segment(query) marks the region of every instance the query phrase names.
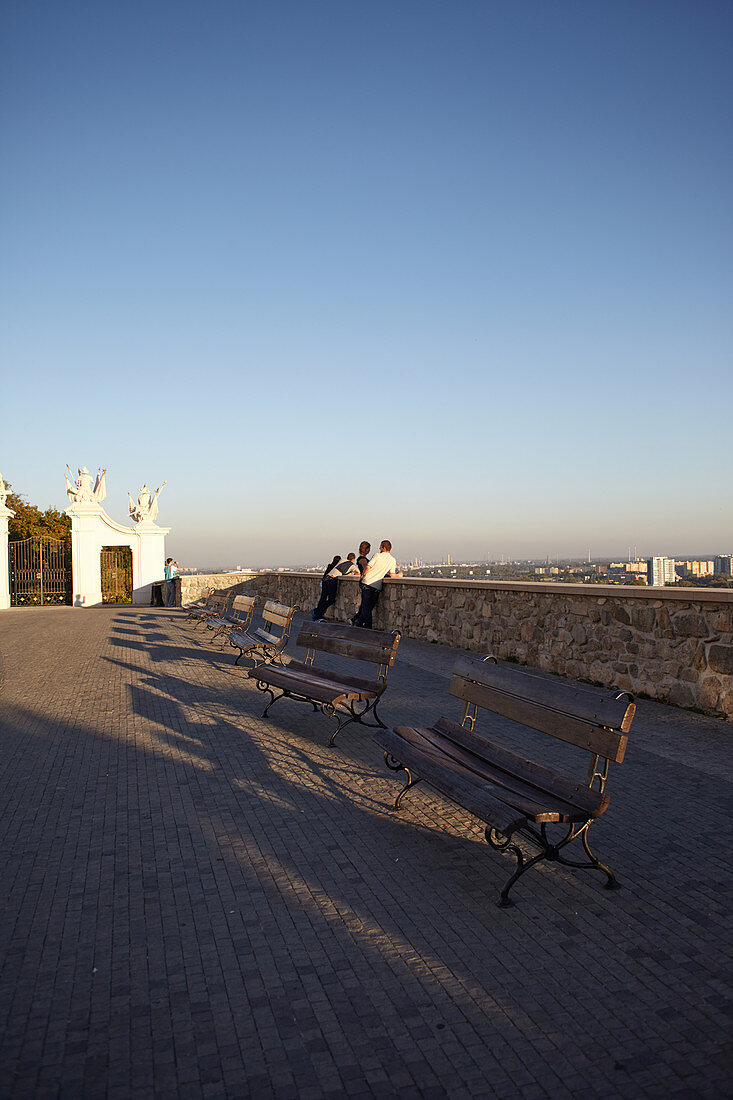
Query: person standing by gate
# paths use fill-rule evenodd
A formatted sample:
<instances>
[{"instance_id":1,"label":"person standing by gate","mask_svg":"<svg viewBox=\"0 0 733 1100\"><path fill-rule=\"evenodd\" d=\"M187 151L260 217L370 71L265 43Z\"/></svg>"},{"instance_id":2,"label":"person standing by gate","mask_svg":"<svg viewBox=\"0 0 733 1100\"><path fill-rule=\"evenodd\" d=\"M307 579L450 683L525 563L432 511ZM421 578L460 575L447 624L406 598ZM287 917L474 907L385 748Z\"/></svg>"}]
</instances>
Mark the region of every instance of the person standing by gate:
<instances>
[{"instance_id":1,"label":"person standing by gate","mask_svg":"<svg viewBox=\"0 0 733 1100\"><path fill-rule=\"evenodd\" d=\"M177 572L178 567L178 563L169 557L165 563L165 607L171 607L175 606L175 589L174 578Z\"/></svg>"}]
</instances>

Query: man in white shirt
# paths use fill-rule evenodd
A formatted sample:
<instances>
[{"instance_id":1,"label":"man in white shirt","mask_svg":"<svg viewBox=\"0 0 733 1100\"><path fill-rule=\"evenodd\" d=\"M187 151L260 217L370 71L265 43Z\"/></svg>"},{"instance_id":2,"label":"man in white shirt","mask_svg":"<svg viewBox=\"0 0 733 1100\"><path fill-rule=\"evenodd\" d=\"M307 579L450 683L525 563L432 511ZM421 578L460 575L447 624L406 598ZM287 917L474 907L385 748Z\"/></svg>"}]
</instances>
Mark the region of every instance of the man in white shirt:
<instances>
[{"instance_id":1,"label":"man in white shirt","mask_svg":"<svg viewBox=\"0 0 733 1100\"><path fill-rule=\"evenodd\" d=\"M380 545L380 551L369 562L362 576L361 583L361 605L356 615L351 621L354 626L372 628L372 613L378 600L384 578L403 576L398 570L396 561L391 553L392 545L389 540L383 540Z\"/></svg>"}]
</instances>

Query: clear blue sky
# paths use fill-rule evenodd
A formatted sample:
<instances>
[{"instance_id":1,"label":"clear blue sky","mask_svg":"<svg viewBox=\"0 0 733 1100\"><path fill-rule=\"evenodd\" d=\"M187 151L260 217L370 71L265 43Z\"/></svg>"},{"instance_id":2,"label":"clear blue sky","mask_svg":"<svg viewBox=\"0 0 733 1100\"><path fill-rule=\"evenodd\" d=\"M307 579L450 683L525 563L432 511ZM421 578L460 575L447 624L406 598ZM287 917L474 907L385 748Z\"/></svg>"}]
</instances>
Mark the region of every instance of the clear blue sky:
<instances>
[{"instance_id":1,"label":"clear blue sky","mask_svg":"<svg viewBox=\"0 0 733 1100\"><path fill-rule=\"evenodd\" d=\"M257 0L1 1L0 149L2 424L0 471L35 504L65 506L63 466L108 467L108 514L124 522L128 490L164 482L158 523L172 528L166 548L184 564L282 565L319 561L389 536L399 557L626 553L705 553L733 551L732 499L733 3L698 0L552 0Z\"/></svg>"}]
</instances>

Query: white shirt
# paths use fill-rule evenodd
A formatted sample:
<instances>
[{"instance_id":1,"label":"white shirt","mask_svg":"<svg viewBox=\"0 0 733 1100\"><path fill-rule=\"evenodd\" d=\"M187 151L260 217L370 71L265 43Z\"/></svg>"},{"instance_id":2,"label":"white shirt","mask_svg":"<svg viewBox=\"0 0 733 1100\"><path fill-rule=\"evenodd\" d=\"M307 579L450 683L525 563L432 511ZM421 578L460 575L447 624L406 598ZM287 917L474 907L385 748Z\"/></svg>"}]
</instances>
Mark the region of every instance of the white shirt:
<instances>
[{"instance_id":1,"label":"white shirt","mask_svg":"<svg viewBox=\"0 0 733 1100\"><path fill-rule=\"evenodd\" d=\"M381 590L383 578L389 573L396 572L397 568L396 560L390 552L380 552L370 559L362 578L362 583Z\"/></svg>"}]
</instances>

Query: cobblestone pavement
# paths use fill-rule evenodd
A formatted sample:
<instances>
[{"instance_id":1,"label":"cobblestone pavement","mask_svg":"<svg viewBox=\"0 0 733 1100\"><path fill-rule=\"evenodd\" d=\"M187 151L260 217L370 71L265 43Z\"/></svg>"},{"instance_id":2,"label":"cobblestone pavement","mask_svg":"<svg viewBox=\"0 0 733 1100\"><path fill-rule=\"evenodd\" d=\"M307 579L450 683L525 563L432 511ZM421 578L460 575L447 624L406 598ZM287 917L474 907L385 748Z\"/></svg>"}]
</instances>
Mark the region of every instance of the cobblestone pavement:
<instances>
[{"instance_id":1,"label":"cobblestone pavement","mask_svg":"<svg viewBox=\"0 0 733 1100\"><path fill-rule=\"evenodd\" d=\"M0 843L3 892L0 1079L1 1097L270 1097L315 1100L321 1097L720 1097L732 1095L725 1045L731 1019L729 910L732 725L649 703L640 703L625 762L611 773L611 809L595 827L595 849L615 870L624 888L605 892L601 876L550 865L527 875L515 889L516 907L502 911L495 903L509 860L489 849L475 820L420 785L397 815L390 808L398 783L366 734L353 726L328 750L329 721L301 704L281 702L262 720L263 698L226 650L220 653L175 610L130 608L9 610L0 614L0 731L4 799ZM454 651L407 641L400 650L381 712L390 722L458 715L459 705L447 695Z\"/></svg>"}]
</instances>

